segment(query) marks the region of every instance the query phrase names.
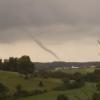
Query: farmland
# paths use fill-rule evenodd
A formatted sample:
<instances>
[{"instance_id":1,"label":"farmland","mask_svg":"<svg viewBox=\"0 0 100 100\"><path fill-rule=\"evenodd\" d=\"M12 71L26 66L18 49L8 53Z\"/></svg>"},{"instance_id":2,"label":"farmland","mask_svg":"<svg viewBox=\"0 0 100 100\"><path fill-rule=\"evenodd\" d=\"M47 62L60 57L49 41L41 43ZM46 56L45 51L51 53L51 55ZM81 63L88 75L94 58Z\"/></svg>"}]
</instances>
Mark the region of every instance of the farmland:
<instances>
[{"instance_id":1,"label":"farmland","mask_svg":"<svg viewBox=\"0 0 100 100\"><path fill-rule=\"evenodd\" d=\"M47 78L47 79L36 77L38 78L34 77L32 78L27 80L23 78L20 74L16 72L0 71L0 83L2 83L8 87L9 87L10 93L10 94L14 94L12 93L15 92L16 87L19 83L23 88L24 89L28 91L31 91L37 89L45 89L47 92L43 94L33 96L25 97L25 98L23 97L16 100L56 100L57 95L62 94L63 94L69 97L69 100L79 100L77 99L81 98L81 100L88 100L96 90L96 83L86 82L85 86L81 87L83 88L69 90L63 91L57 91L53 90L55 87L63 85L62 84L62 83L61 79L51 78ZM74 73L79 72L84 74L85 73L93 72L94 70L94 68L86 68L88 69L84 68L86 69L82 68L84 69L80 68L82 69L72 69L60 70L67 73ZM38 85L40 81L42 81L44 85L44 87L39 87Z\"/></svg>"}]
</instances>

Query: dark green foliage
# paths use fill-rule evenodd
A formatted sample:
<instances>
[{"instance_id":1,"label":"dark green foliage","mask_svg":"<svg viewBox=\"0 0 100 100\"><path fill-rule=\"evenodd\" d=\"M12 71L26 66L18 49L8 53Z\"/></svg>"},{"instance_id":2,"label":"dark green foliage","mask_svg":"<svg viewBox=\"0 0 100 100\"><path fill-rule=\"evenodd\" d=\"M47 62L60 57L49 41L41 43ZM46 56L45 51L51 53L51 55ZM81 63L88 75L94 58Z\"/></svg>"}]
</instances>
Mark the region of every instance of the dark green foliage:
<instances>
[{"instance_id":1,"label":"dark green foliage","mask_svg":"<svg viewBox=\"0 0 100 100\"><path fill-rule=\"evenodd\" d=\"M18 59L13 57L8 58L10 59L5 59L3 64L2 65L2 70L10 71L17 72L17 68L18 64L17 66L18 62Z\"/></svg>"},{"instance_id":2,"label":"dark green foliage","mask_svg":"<svg viewBox=\"0 0 100 100\"><path fill-rule=\"evenodd\" d=\"M4 59L4 61L3 63L1 59L0 62L0 70L9 71L15 72L19 72L21 74L25 75L25 79L26 79L30 76L33 76L34 70L35 68L33 62L31 61L29 56L23 56L19 58L10 57L9 59Z\"/></svg>"},{"instance_id":3,"label":"dark green foliage","mask_svg":"<svg viewBox=\"0 0 100 100\"><path fill-rule=\"evenodd\" d=\"M38 95L43 94L47 92L47 90L43 90L37 89L31 92L33 96L34 95Z\"/></svg>"},{"instance_id":4,"label":"dark green foliage","mask_svg":"<svg viewBox=\"0 0 100 100\"><path fill-rule=\"evenodd\" d=\"M100 84L99 82L96 86L97 91L93 94L92 100L100 100Z\"/></svg>"},{"instance_id":5,"label":"dark green foliage","mask_svg":"<svg viewBox=\"0 0 100 100\"><path fill-rule=\"evenodd\" d=\"M23 87L21 85L17 85L19 86L16 86L16 92L14 94L15 99L16 98L23 97L30 96L28 91L27 91L21 88Z\"/></svg>"},{"instance_id":6,"label":"dark green foliage","mask_svg":"<svg viewBox=\"0 0 100 100\"><path fill-rule=\"evenodd\" d=\"M1 58L0 60L0 69L4 68L3 67L3 63Z\"/></svg>"},{"instance_id":7,"label":"dark green foliage","mask_svg":"<svg viewBox=\"0 0 100 100\"><path fill-rule=\"evenodd\" d=\"M27 96L39 95L47 92L47 90L43 90L37 89L33 91L28 91L23 89L21 85L17 85L16 88L16 90L13 96L14 96L14 98L29 97Z\"/></svg>"},{"instance_id":8,"label":"dark green foliage","mask_svg":"<svg viewBox=\"0 0 100 100\"><path fill-rule=\"evenodd\" d=\"M16 86L16 91L22 91L22 86L20 84Z\"/></svg>"},{"instance_id":9,"label":"dark green foliage","mask_svg":"<svg viewBox=\"0 0 100 100\"><path fill-rule=\"evenodd\" d=\"M39 87L44 87L44 85L42 81L39 82Z\"/></svg>"},{"instance_id":10,"label":"dark green foliage","mask_svg":"<svg viewBox=\"0 0 100 100\"><path fill-rule=\"evenodd\" d=\"M99 82L96 86L98 92L100 92L100 84Z\"/></svg>"},{"instance_id":11,"label":"dark green foliage","mask_svg":"<svg viewBox=\"0 0 100 100\"><path fill-rule=\"evenodd\" d=\"M95 69L95 71L91 73L86 73L88 74L84 76L86 81L93 82L100 82L100 69Z\"/></svg>"},{"instance_id":12,"label":"dark green foliage","mask_svg":"<svg viewBox=\"0 0 100 100\"><path fill-rule=\"evenodd\" d=\"M100 100L100 93L94 93L92 99L93 100Z\"/></svg>"},{"instance_id":13,"label":"dark green foliage","mask_svg":"<svg viewBox=\"0 0 100 100\"><path fill-rule=\"evenodd\" d=\"M100 69L95 69L94 73L96 74L100 74Z\"/></svg>"},{"instance_id":14,"label":"dark green foliage","mask_svg":"<svg viewBox=\"0 0 100 100\"><path fill-rule=\"evenodd\" d=\"M0 84L0 100L5 100L8 96L9 89L4 85L1 83Z\"/></svg>"},{"instance_id":15,"label":"dark green foliage","mask_svg":"<svg viewBox=\"0 0 100 100\"><path fill-rule=\"evenodd\" d=\"M18 63L18 72L28 77L28 75L32 75L34 71L34 65L31 61L29 57L30 56L21 56L23 57L19 58Z\"/></svg>"},{"instance_id":16,"label":"dark green foliage","mask_svg":"<svg viewBox=\"0 0 100 100\"><path fill-rule=\"evenodd\" d=\"M18 58L16 58L10 57L9 60L8 66L10 67L10 71L17 71L18 62Z\"/></svg>"},{"instance_id":17,"label":"dark green foliage","mask_svg":"<svg viewBox=\"0 0 100 100\"><path fill-rule=\"evenodd\" d=\"M81 73L77 72L72 75L72 80L78 80L83 78L83 75Z\"/></svg>"},{"instance_id":18,"label":"dark green foliage","mask_svg":"<svg viewBox=\"0 0 100 100\"><path fill-rule=\"evenodd\" d=\"M59 87L57 87L53 90L59 90L57 91L61 90L64 91L70 89L75 89L83 87L85 85L85 81L81 78L76 80L71 80L67 78L66 78L61 81L63 81L63 85Z\"/></svg>"},{"instance_id":19,"label":"dark green foliage","mask_svg":"<svg viewBox=\"0 0 100 100\"><path fill-rule=\"evenodd\" d=\"M68 97L62 94L60 95L58 95L56 100L69 100Z\"/></svg>"}]
</instances>

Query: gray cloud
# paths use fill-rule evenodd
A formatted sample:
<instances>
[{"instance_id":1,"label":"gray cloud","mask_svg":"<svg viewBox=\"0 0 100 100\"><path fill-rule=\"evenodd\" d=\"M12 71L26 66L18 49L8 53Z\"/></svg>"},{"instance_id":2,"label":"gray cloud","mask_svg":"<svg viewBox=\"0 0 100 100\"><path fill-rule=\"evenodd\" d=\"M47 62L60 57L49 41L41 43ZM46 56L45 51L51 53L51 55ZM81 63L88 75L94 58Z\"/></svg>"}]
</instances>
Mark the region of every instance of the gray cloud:
<instances>
[{"instance_id":1,"label":"gray cloud","mask_svg":"<svg viewBox=\"0 0 100 100\"><path fill-rule=\"evenodd\" d=\"M50 41L54 43L54 42L71 40L89 37L96 37L100 36L99 34L100 30L99 31L100 25L100 0L56 0L0 0L0 42L12 42L17 41L21 39L26 39L27 37L23 27L25 27L30 29L33 31L33 35L37 36L38 38L43 40L44 41Z\"/></svg>"}]
</instances>

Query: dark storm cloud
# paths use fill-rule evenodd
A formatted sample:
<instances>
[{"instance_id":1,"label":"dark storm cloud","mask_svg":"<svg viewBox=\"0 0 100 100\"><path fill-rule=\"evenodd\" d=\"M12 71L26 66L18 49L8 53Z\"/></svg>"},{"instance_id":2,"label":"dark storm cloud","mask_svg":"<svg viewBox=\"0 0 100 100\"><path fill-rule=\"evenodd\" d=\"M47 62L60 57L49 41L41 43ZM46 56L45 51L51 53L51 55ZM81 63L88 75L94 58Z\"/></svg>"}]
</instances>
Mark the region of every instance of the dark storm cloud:
<instances>
[{"instance_id":1,"label":"dark storm cloud","mask_svg":"<svg viewBox=\"0 0 100 100\"><path fill-rule=\"evenodd\" d=\"M61 40L59 41L71 40L79 38L84 38L88 36L91 37L98 37L100 33L99 26L100 28L100 0L56 0L0 0L0 42L11 42L16 41L20 39L25 39L26 37L25 32L23 27L30 28L33 30L33 35L36 35L40 39L50 40L54 41Z\"/></svg>"}]
</instances>

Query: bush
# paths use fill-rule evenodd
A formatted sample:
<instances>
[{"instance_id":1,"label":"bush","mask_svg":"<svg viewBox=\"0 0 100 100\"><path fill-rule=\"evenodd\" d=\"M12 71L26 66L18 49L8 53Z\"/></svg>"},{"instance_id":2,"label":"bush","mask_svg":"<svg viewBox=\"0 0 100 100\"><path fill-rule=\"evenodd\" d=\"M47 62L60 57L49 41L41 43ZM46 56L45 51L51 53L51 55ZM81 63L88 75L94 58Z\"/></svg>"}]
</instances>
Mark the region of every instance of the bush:
<instances>
[{"instance_id":1,"label":"bush","mask_svg":"<svg viewBox=\"0 0 100 100\"><path fill-rule=\"evenodd\" d=\"M63 81L63 85L58 87L54 88L54 90L59 91L65 91L69 89L75 89L83 87L85 85L85 81L82 79L74 80L64 79Z\"/></svg>"},{"instance_id":2,"label":"bush","mask_svg":"<svg viewBox=\"0 0 100 100\"><path fill-rule=\"evenodd\" d=\"M56 100L68 100L70 99L66 96L62 94L60 95L58 95Z\"/></svg>"},{"instance_id":3,"label":"bush","mask_svg":"<svg viewBox=\"0 0 100 100\"><path fill-rule=\"evenodd\" d=\"M0 84L0 100L5 100L8 96L9 89L4 85L1 83Z\"/></svg>"},{"instance_id":4,"label":"bush","mask_svg":"<svg viewBox=\"0 0 100 100\"><path fill-rule=\"evenodd\" d=\"M38 95L43 94L47 92L47 90L40 90L39 89L32 91L32 93L30 94L34 95Z\"/></svg>"},{"instance_id":5,"label":"bush","mask_svg":"<svg viewBox=\"0 0 100 100\"><path fill-rule=\"evenodd\" d=\"M39 82L39 87L44 87L44 85L42 81Z\"/></svg>"},{"instance_id":6,"label":"bush","mask_svg":"<svg viewBox=\"0 0 100 100\"><path fill-rule=\"evenodd\" d=\"M93 100L100 100L100 93L94 93L92 99Z\"/></svg>"},{"instance_id":7,"label":"bush","mask_svg":"<svg viewBox=\"0 0 100 100\"><path fill-rule=\"evenodd\" d=\"M18 98L21 97L25 97L30 95L30 93L28 91L24 90L23 90L21 85L17 85L16 88L16 92L14 93L14 97Z\"/></svg>"},{"instance_id":8,"label":"bush","mask_svg":"<svg viewBox=\"0 0 100 100\"><path fill-rule=\"evenodd\" d=\"M24 90L23 90L19 92L17 90L14 94L14 97L18 98L21 97L25 97L30 96L30 93L28 91Z\"/></svg>"}]
</instances>

